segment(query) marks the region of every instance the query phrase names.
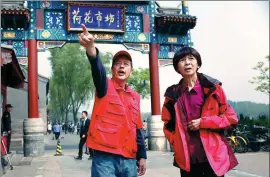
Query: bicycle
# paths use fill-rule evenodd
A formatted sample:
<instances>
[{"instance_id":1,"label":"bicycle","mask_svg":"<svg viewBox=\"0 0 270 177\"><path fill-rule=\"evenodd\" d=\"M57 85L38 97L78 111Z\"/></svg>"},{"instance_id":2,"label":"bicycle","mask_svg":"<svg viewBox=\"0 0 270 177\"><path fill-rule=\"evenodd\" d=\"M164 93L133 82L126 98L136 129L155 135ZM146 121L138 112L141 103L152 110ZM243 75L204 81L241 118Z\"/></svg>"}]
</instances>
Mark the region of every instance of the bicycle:
<instances>
[{"instance_id":1,"label":"bicycle","mask_svg":"<svg viewBox=\"0 0 270 177\"><path fill-rule=\"evenodd\" d=\"M241 136L238 135L238 136L231 135L233 136L228 136L227 139L229 142L229 143L233 150L233 152L244 153L248 151L248 141L245 137Z\"/></svg>"}]
</instances>

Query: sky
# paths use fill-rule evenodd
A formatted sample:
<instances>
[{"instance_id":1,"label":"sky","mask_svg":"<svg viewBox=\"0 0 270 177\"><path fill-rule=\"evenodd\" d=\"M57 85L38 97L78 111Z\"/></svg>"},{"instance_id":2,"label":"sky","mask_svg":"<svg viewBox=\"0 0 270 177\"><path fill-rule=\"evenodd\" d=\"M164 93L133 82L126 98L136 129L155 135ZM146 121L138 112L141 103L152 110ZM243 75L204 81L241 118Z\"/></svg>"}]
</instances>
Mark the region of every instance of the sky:
<instances>
[{"instance_id":1,"label":"sky","mask_svg":"<svg viewBox=\"0 0 270 177\"><path fill-rule=\"evenodd\" d=\"M251 101L259 103L265 103L269 104L269 97L261 92L255 91L255 85L248 82L254 76L260 74L252 69L258 61L264 61L266 56L269 55L269 1L188 1L190 15L197 16L197 23L194 29L191 30L191 37L195 47L200 52L202 59L202 66L199 71L211 76L219 80L223 83L223 87L228 99L235 101ZM161 106L164 100L163 96L167 87L180 81L181 76L175 72L172 65L159 68ZM38 56L38 69L40 74L49 77L51 76L51 72L50 65L47 59L49 52L40 52ZM129 50L133 58L134 68L142 67L146 69L149 65L149 55L135 51ZM127 50L123 45L107 44L98 44L97 46L101 51L115 53L120 50ZM176 7L180 1L158 1L162 7ZM150 100L143 100L141 103L142 111L150 111ZM89 102L83 109L91 107L93 103ZM167 78L169 74L170 79Z\"/></svg>"}]
</instances>

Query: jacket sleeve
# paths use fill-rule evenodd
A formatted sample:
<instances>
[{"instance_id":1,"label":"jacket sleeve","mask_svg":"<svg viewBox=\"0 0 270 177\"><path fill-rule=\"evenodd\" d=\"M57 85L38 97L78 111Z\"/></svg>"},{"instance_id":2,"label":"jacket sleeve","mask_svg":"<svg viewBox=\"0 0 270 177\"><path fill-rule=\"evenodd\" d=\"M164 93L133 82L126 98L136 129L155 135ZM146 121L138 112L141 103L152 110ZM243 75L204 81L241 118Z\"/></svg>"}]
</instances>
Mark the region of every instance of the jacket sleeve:
<instances>
[{"instance_id":1,"label":"jacket sleeve","mask_svg":"<svg viewBox=\"0 0 270 177\"><path fill-rule=\"evenodd\" d=\"M8 124L8 131L11 131L11 116L9 115L7 120Z\"/></svg>"},{"instance_id":2,"label":"jacket sleeve","mask_svg":"<svg viewBox=\"0 0 270 177\"><path fill-rule=\"evenodd\" d=\"M3 130L1 129L3 131L11 131L11 117L9 113L8 112L4 112L2 118L2 123L1 128L2 126Z\"/></svg>"},{"instance_id":3,"label":"jacket sleeve","mask_svg":"<svg viewBox=\"0 0 270 177\"><path fill-rule=\"evenodd\" d=\"M218 95L216 99L218 99L219 105L219 115L216 115L204 117L201 118L200 127L201 128L220 129L229 129L238 124L238 119L237 115L233 109L228 103L226 97L226 96L221 86L217 86L217 91Z\"/></svg>"},{"instance_id":4,"label":"jacket sleeve","mask_svg":"<svg viewBox=\"0 0 270 177\"><path fill-rule=\"evenodd\" d=\"M97 56L95 57L89 56L86 52L86 54L91 65L92 76L93 80L96 90L96 94L98 98L101 98L106 95L108 87L108 83L106 73L105 67L104 66L99 55L99 51L96 47Z\"/></svg>"},{"instance_id":5,"label":"jacket sleeve","mask_svg":"<svg viewBox=\"0 0 270 177\"><path fill-rule=\"evenodd\" d=\"M174 136L175 125L175 121L173 121L174 116L173 118L172 116L174 108L172 103L170 99L166 98L165 97L164 105L163 103L161 118L164 123L163 130L164 133L166 138L167 138L170 144L173 144ZM175 112L174 113L175 115Z\"/></svg>"},{"instance_id":6,"label":"jacket sleeve","mask_svg":"<svg viewBox=\"0 0 270 177\"><path fill-rule=\"evenodd\" d=\"M137 136L136 140L138 149L136 156L136 159L139 160L142 158L147 159L147 155L146 150L144 138L143 134L143 130L141 129L136 129L136 138Z\"/></svg>"},{"instance_id":7,"label":"jacket sleeve","mask_svg":"<svg viewBox=\"0 0 270 177\"><path fill-rule=\"evenodd\" d=\"M86 137L88 134L88 132L90 124L90 120L88 118L87 120L86 124L87 123L85 127L84 128L84 133Z\"/></svg>"}]
</instances>

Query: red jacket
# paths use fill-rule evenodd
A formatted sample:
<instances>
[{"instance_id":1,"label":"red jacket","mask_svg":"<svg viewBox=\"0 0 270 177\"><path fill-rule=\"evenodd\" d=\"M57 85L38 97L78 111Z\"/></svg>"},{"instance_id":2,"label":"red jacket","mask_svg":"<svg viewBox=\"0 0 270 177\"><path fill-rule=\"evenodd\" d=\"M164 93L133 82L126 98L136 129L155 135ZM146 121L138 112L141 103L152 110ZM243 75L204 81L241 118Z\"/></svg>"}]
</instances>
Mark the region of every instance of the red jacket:
<instances>
[{"instance_id":1,"label":"red jacket","mask_svg":"<svg viewBox=\"0 0 270 177\"><path fill-rule=\"evenodd\" d=\"M200 128L200 137L208 160L215 173L219 176L223 175L238 164L237 160L227 140L223 133L224 129L230 129L239 122L236 114L233 109L228 103L220 82L208 76L198 73L198 78L203 88L205 96L205 101L202 110ZM178 109L177 102L180 93L179 88L180 83L168 88L165 94L165 102L162 109L162 119L164 122L164 133L169 142L173 146L175 153L175 165L186 171L190 171L190 158L187 143L183 126L180 120L180 117L183 111Z\"/></svg>"},{"instance_id":2,"label":"red jacket","mask_svg":"<svg viewBox=\"0 0 270 177\"><path fill-rule=\"evenodd\" d=\"M107 92L105 96L101 98L95 97L95 101L92 115L91 122L88 132L87 142L87 146L93 149L97 150L121 155L128 158L135 158L137 150L136 135L136 128L140 113L140 95L134 91L127 87L126 91L129 104L128 106L129 110L125 110L125 108L118 94L115 89L114 84L112 80L108 79L108 88Z\"/></svg>"}]
</instances>

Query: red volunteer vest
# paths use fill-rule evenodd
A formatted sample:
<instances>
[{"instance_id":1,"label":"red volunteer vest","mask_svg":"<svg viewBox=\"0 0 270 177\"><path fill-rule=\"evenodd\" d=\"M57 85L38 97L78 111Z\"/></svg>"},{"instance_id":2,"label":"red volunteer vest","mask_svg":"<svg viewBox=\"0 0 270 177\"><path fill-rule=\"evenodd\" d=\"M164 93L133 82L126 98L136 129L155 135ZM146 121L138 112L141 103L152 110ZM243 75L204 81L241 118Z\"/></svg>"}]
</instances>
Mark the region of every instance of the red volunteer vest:
<instances>
[{"instance_id":1,"label":"red volunteer vest","mask_svg":"<svg viewBox=\"0 0 270 177\"><path fill-rule=\"evenodd\" d=\"M115 89L113 81L108 78L108 88L107 92L105 96L101 98L95 97L95 101L92 114L91 121L88 132L87 143L86 141L87 147L97 150L121 155L127 158L135 158L137 150L136 133L136 129L138 120L140 113L140 95L136 92L127 88L125 100L127 99L128 106L129 110L126 110L118 94Z\"/></svg>"}]
</instances>

